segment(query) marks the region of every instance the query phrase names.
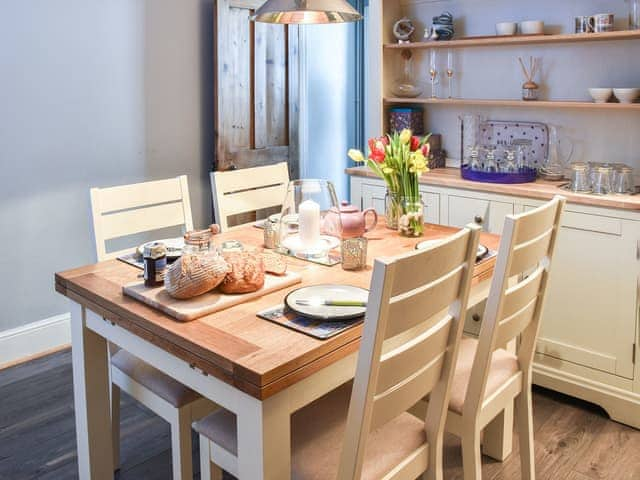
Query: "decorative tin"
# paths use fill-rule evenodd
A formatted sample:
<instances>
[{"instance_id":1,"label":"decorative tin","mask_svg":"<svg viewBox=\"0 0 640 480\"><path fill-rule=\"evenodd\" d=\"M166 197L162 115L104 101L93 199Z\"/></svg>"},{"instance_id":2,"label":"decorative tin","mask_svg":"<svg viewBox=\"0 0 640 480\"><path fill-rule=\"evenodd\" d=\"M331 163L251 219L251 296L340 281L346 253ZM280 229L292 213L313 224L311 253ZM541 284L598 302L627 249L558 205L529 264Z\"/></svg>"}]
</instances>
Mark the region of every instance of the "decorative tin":
<instances>
[{"instance_id":1,"label":"decorative tin","mask_svg":"<svg viewBox=\"0 0 640 480\"><path fill-rule=\"evenodd\" d=\"M389 127L390 132L399 132L405 129L409 129L416 135L424 135L424 110L420 107L391 107L389 110Z\"/></svg>"}]
</instances>

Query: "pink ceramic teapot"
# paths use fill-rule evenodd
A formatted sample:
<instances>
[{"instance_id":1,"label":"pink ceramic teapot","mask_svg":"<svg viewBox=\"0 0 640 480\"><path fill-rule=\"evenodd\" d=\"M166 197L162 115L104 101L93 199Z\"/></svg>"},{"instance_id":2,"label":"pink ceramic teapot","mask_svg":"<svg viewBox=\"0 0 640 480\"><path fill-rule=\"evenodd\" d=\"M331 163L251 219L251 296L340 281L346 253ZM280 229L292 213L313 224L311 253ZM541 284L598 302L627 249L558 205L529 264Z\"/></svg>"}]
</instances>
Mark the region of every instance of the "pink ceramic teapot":
<instances>
[{"instance_id":1,"label":"pink ceramic teapot","mask_svg":"<svg viewBox=\"0 0 640 480\"><path fill-rule=\"evenodd\" d=\"M356 206L352 205L347 201L342 201L339 209L340 215L339 219L342 221L342 238L351 238L362 237L364 233L374 229L377 223L378 218L377 213L373 208L368 209L364 211L360 211ZM335 223L338 220L335 210L327 215L324 221L334 225L332 229L335 231ZM373 216L372 222L367 227L366 218L369 213Z\"/></svg>"}]
</instances>

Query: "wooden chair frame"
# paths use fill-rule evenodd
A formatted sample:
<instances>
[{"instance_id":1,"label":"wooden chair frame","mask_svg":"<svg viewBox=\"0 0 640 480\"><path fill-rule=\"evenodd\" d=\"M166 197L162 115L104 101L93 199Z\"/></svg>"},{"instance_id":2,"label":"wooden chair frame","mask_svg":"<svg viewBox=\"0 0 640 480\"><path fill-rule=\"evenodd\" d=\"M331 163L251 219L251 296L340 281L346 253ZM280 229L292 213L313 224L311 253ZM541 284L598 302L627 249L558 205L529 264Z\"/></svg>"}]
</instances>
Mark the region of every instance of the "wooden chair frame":
<instances>
[{"instance_id":1,"label":"wooden chair frame","mask_svg":"<svg viewBox=\"0 0 640 480\"><path fill-rule=\"evenodd\" d=\"M95 242L98 261L112 259L129 252L130 248L114 252L106 252L106 240L168 227L183 226L183 233L193 230L193 226L187 176L179 177L163 180L105 188L91 188L90 192Z\"/></svg>"},{"instance_id":2,"label":"wooden chair frame","mask_svg":"<svg viewBox=\"0 0 640 480\"><path fill-rule=\"evenodd\" d=\"M168 227L181 226L185 232L193 229L187 177L180 176L170 179L106 188L92 188L90 192L97 257L98 261L105 261L129 252L132 248L106 253L106 240ZM199 398L178 408L132 378L111 364L111 414L114 462L115 469L119 468L120 434L120 394L122 390L165 420L171 424L172 465L173 479L191 479L193 475L191 439L191 425L193 421L206 415L217 407L204 398Z\"/></svg>"},{"instance_id":3,"label":"wooden chair frame","mask_svg":"<svg viewBox=\"0 0 640 480\"><path fill-rule=\"evenodd\" d=\"M376 259L371 284L371 289L348 414L343 448L337 476L338 480L352 480L361 477L365 449L369 432L407 411L426 394L431 393L432 401L424 418L427 442L412 452L387 475L384 479L412 480L424 473L425 478L441 480L443 475L442 461L443 437L450 386L462 331L480 232L479 226L472 225L432 248L392 258ZM206 437L200 434L201 470L203 479L220 480L222 475L221 467L233 474L237 471L237 457Z\"/></svg>"},{"instance_id":4,"label":"wooden chair frame","mask_svg":"<svg viewBox=\"0 0 640 480\"><path fill-rule=\"evenodd\" d=\"M520 453L523 479L534 480L535 474L531 391L532 377L532 366L550 269L565 199L557 195L553 200L534 210L518 215L508 215L506 219L493 278L487 301L462 413L448 412L446 430L462 438L464 479L481 479L481 464L480 437L482 429L515 402L515 415L520 443ZM485 394L493 352L520 337L517 353L519 371L487 399Z\"/></svg>"},{"instance_id":5,"label":"wooden chair frame","mask_svg":"<svg viewBox=\"0 0 640 480\"><path fill-rule=\"evenodd\" d=\"M289 181L289 174L287 162L282 162L273 165L221 172L211 172L211 183L214 205L215 222L225 231L229 229L228 218L233 215L249 213L282 205L286 194Z\"/></svg>"}]
</instances>

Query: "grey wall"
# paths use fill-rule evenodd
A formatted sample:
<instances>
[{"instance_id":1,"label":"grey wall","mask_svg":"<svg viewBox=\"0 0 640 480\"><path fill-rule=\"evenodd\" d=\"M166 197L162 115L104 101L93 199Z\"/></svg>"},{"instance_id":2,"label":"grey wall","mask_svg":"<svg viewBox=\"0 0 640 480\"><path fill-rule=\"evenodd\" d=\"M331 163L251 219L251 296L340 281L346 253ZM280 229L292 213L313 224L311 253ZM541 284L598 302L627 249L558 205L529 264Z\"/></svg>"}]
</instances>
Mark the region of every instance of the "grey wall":
<instances>
[{"instance_id":1,"label":"grey wall","mask_svg":"<svg viewBox=\"0 0 640 480\"><path fill-rule=\"evenodd\" d=\"M0 331L67 311L66 302L53 289L53 272L95 261L88 191L90 187L123 184L188 174L195 225L210 223L211 203L208 176L213 155L213 33L212 28L213 0L3 0L0 4L0 233L4 243L0 257Z\"/></svg>"},{"instance_id":2,"label":"grey wall","mask_svg":"<svg viewBox=\"0 0 640 480\"><path fill-rule=\"evenodd\" d=\"M455 96L466 98L519 98L523 78L517 62L517 56L534 56L542 58L542 74L539 78L545 99L589 100L588 87L640 87L640 39L630 42L618 42L489 48L472 48L455 50ZM458 115L465 113L478 113L493 119L542 121L560 126L561 135L568 137L576 144L576 160L626 162L640 170L640 117L637 112L614 112L598 110L511 109L470 107L464 108L426 106L426 117L430 130L444 134L444 144L451 157L459 158ZM481 0L415 1L404 1L406 14L418 21L419 31L429 24L431 17L447 10L454 14L458 35L494 35L496 22L540 19L546 21L548 33L572 33L574 16L608 12L616 14L618 29L626 28L627 4L622 0L539 0L532 2L517 0ZM427 85L429 50L416 55L418 76L425 82L425 95L431 91ZM446 69L446 50L440 50L440 71Z\"/></svg>"}]
</instances>

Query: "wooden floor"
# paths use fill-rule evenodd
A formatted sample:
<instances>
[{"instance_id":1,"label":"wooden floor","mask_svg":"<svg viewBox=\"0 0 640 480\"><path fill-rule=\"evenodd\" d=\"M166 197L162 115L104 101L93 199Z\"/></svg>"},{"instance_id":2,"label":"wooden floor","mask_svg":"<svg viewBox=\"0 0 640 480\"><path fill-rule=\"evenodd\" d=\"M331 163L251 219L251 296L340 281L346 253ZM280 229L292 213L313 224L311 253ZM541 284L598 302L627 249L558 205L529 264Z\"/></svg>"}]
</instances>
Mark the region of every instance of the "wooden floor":
<instances>
[{"instance_id":1,"label":"wooden floor","mask_svg":"<svg viewBox=\"0 0 640 480\"><path fill-rule=\"evenodd\" d=\"M28 363L0 371L0 480L49 479L61 480L77 478L72 385L71 356L69 351L64 351ZM538 480L640 480L640 432L610 421L599 408L553 392L536 388L534 398L534 412L537 476ZM169 425L123 394L122 405L122 468L117 477L121 480L134 479L171 479ZM485 457L483 461L483 480L516 480L520 478L519 461L517 451L502 465ZM448 436L445 452L445 479L462 479L459 442ZM197 443L194 435L194 468L198 479Z\"/></svg>"}]
</instances>

